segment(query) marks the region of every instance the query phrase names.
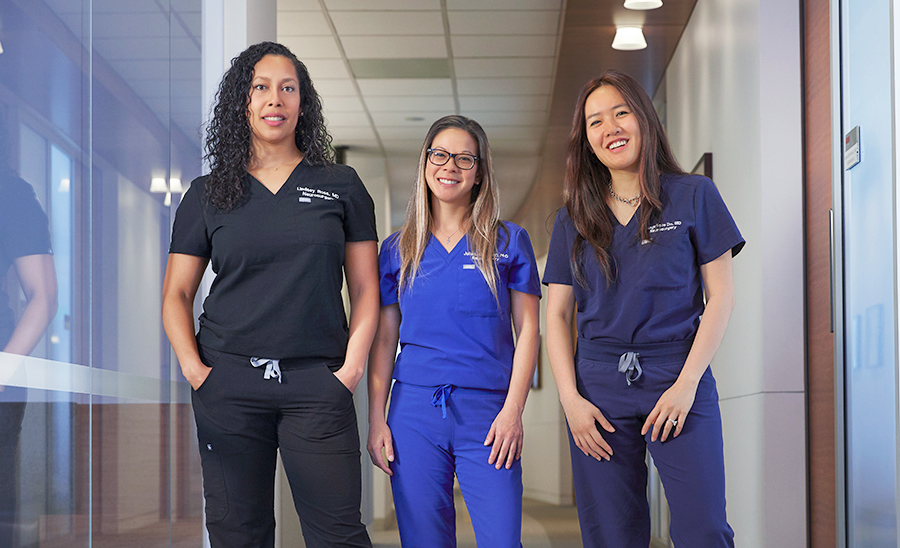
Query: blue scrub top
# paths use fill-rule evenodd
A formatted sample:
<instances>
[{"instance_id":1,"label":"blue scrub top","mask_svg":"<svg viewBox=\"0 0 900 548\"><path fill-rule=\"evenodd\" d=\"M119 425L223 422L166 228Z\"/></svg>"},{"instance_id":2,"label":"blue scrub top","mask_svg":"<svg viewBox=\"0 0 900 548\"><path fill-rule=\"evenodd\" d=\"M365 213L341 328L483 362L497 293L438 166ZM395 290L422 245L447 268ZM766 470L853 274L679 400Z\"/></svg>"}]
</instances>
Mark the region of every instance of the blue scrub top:
<instances>
[{"instance_id":1,"label":"blue scrub top","mask_svg":"<svg viewBox=\"0 0 900 548\"><path fill-rule=\"evenodd\" d=\"M593 249L585 243L580 254L581 270L588 287L575 283L570 262L571 252L577 233L565 207L557 213L542 283L573 285L577 308L577 329L579 337L600 342L634 344L667 342L689 340L694 337L704 308L700 266L717 258L730 249L735 256L742 248L745 242L714 184L706 177L687 174L662 174L661 179L661 197L663 205L660 218L649 226L651 242L642 242L638 235L640 211L636 212L625 227L613 217L615 231L610 250L616 280L608 284Z\"/></svg>"},{"instance_id":2,"label":"blue scrub top","mask_svg":"<svg viewBox=\"0 0 900 548\"><path fill-rule=\"evenodd\" d=\"M498 288L499 306L481 272L474 263L467 235L449 252L432 236L427 245L414 283L400 294L398 285L400 265L398 245L399 231L384 240L380 254L380 286L382 307L399 302L401 316L399 339L401 350L394 367L393 378L401 382L425 386L453 385L457 387L508 391L512 368L514 346L510 313L510 289L540 296L541 289L532 246L526 231L513 223L504 222L508 235L501 228L498 243Z\"/></svg>"}]
</instances>

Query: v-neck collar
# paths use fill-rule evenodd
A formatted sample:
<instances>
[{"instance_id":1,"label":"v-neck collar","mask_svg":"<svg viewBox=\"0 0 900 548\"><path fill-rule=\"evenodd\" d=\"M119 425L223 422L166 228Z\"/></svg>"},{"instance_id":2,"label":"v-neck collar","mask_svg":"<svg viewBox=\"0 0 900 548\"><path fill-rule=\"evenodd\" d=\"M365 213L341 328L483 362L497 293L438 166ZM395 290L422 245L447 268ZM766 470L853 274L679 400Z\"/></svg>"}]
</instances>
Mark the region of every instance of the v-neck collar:
<instances>
[{"instance_id":1,"label":"v-neck collar","mask_svg":"<svg viewBox=\"0 0 900 548\"><path fill-rule=\"evenodd\" d=\"M299 168L304 162L305 156L291 171L285 180L276 192L272 192L269 188L253 175L246 171L247 175L251 178L251 185L254 183L259 186L264 193L265 196L276 199L280 198L283 193L288 192L284 189L288 187L290 182Z\"/></svg>"},{"instance_id":2,"label":"v-neck collar","mask_svg":"<svg viewBox=\"0 0 900 548\"><path fill-rule=\"evenodd\" d=\"M451 258L458 254L460 248L467 248L467 235L465 234L458 240L452 249L448 251L441 243L435 235L431 233L429 244L437 248L445 258Z\"/></svg>"}]
</instances>

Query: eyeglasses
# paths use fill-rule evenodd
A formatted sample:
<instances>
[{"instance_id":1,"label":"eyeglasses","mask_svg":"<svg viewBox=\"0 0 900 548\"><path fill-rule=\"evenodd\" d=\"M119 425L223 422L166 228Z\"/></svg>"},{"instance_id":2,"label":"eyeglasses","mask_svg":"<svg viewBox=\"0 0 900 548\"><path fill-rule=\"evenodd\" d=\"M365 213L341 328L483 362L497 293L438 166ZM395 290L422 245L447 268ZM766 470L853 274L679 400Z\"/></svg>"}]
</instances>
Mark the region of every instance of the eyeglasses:
<instances>
[{"instance_id":1,"label":"eyeglasses","mask_svg":"<svg viewBox=\"0 0 900 548\"><path fill-rule=\"evenodd\" d=\"M427 153L429 161L436 166L444 166L452 157L455 164L459 169L466 170L472 169L479 157L464 153L459 153L455 154L439 149L427 149Z\"/></svg>"}]
</instances>

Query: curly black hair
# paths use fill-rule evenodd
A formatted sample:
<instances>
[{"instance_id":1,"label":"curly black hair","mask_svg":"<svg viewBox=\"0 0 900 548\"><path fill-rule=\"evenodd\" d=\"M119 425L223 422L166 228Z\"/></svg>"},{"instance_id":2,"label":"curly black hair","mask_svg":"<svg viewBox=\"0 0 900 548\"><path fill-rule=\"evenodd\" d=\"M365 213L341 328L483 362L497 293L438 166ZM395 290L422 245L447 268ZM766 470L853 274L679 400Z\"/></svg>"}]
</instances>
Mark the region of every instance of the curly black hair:
<instances>
[{"instance_id":1,"label":"curly black hair","mask_svg":"<svg viewBox=\"0 0 900 548\"><path fill-rule=\"evenodd\" d=\"M204 159L208 161L211 168L206 185L206 198L219 209L225 211L235 208L240 202L244 193L244 176L251 154L251 130L248 118L249 95L256 63L265 55L277 55L285 57L292 62L296 70L301 103L300 108L301 115L295 130L295 141L306 162L313 165L324 165L333 164L335 160L332 139L325 126L321 99L315 90L306 67L288 48L281 44L272 42L262 42L249 47L232 60L231 67L225 74L218 89L212 118L208 124Z\"/></svg>"}]
</instances>

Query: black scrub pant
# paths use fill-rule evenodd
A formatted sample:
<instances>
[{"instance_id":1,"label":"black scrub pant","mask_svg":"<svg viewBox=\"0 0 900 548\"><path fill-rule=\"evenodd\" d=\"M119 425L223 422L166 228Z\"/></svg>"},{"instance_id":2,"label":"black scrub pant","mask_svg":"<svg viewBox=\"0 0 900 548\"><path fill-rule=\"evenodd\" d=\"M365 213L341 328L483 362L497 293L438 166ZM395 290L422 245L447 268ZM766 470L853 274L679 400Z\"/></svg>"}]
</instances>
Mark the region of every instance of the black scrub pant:
<instances>
[{"instance_id":1,"label":"black scrub pant","mask_svg":"<svg viewBox=\"0 0 900 548\"><path fill-rule=\"evenodd\" d=\"M201 359L213 369L199 390L192 392L203 474L207 527L212 548L270 548L274 546L274 482L276 451L280 449L307 548L346 547L372 547L361 518L361 474L358 430L352 395L326 365L293 369L282 368L282 383L275 378L264 379L264 370L252 367L248 357L219 352L201 347Z\"/></svg>"},{"instance_id":2,"label":"black scrub pant","mask_svg":"<svg viewBox=\"0 0 900 548\"><path fill-rule=\"evenodd\" d=\"M17 507L18 503L17 490L18 476L18 453L21 430L26 404L24 400L24 390L21 390L22 401L0 401L0 547L14 546L15 534L18 523ZM6 387L7 396L18 389Z\"/></svg>"}]
</instances>

